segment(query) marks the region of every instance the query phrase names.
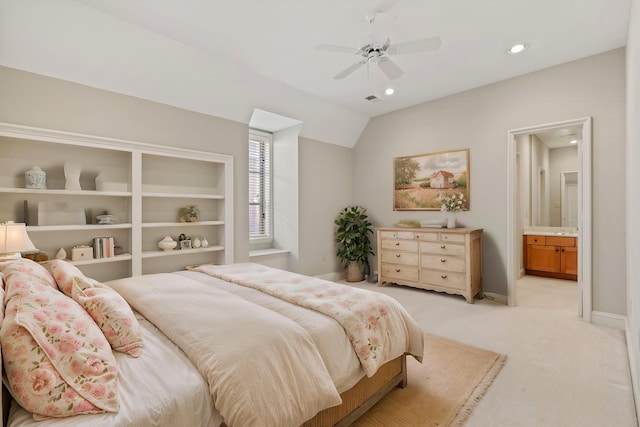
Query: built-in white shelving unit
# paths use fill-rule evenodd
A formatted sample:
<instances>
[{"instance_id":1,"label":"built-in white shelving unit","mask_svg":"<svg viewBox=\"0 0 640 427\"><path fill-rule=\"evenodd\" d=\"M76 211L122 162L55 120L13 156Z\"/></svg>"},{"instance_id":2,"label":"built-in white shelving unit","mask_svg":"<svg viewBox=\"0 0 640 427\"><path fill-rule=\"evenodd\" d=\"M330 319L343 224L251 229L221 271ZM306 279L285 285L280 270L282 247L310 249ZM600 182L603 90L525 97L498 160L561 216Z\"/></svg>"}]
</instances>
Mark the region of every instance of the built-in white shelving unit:
<instances>
[{"instance_id":1,"label":"built-in white shelving unit","mask_svg":"<svg viewBox=\"0 0 640 427\"><path fill-rule=\"evenodd\" d=\"M0 123L0 221L26 222L28 234L36 246L52 258L62 246L70 257L73 246L91 245L94 237L113 237L125 253L114 257L73 262L86 273L100 281L136 275L177 270L189 265L208 262L233 263L233 160L232 156L73 133ZM177 240L183 234L191 238L207 239L209 247L162 251L156 245L167 234ZM84 212L86 223L58 223L37 212L42 205L55 212ZM37 165L47 173L47 189L26 189L24 172ZM65 190L64 162L79 164L82 169L80 182L82 190ZM180 209L187 205L199 205L200 217L197 222L179 222ZM100 174L123 191L97 191L95 179ZM95 217L105 213L118 216L119 224L99 225Z\"/></svg>"}]
</instances>

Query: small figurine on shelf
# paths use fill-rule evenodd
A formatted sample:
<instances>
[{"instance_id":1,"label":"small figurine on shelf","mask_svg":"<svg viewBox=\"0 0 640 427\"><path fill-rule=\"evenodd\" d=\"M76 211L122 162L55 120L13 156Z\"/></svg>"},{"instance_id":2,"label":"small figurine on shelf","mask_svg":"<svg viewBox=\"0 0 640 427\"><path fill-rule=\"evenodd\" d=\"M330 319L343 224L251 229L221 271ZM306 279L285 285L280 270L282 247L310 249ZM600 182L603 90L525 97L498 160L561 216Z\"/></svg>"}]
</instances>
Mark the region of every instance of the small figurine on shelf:
<instances>
[{"instance_id":1,"label":"small figurine on shelf","mask_svg":"<svg viewBox=\"0 0 640 427\"><path fill-rule=\"evenodd\" d=\"M181 209L180 222L194 222L198 221L199 213L200 213L199 209L197 205L189 205Z\"/></svg>"},{"instance_id":2,"label":"small figurine on shelf","mask_svg":"<svg viewBox=\"0 0 640 427\"><path fill-rule=\"evenodd\" d=\"M172 236L165 236L163 239L158 242L158 246L161 250L165 251L169 251L174 249L177 246L177 242L170 237Z\"/></svg>"}]
</instances>

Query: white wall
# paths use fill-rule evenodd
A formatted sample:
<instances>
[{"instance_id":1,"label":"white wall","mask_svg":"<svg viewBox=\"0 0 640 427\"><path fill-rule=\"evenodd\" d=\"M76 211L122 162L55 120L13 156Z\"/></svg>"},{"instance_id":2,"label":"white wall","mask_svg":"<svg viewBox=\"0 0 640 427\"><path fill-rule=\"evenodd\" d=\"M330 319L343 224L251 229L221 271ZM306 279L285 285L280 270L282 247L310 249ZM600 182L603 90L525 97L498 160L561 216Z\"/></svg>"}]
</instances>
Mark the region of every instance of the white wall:
<instances>
[{"instance_id":1,"label":"white wall","mask_svg":"<svg viewBox=\"0 0 640 427\"><path fill-rule=\"evenodd\" d=\"M631 363L631 367L636 399L636 407L640 410L640 393L638 377L640 373L640 262L640 195L640 140L640 0L633 0L631 9L629 31L626 52L626 76L627 80L626 113L626 174L627 250L627 269L626 273L627 293L627 334Z\"/></svg>"},{"instance_id":2,"label":"white wall","mask_svg":"<svg viewBox=\"0 0 640 427\"><path fill-rule=\"evenodd\" d=\"M562 224L561 206L562 202L561 197L562 193L561 186L561 176L562 172L578 171L578 151L577 146L570 147L551 149L549 155L549 178L550 192L549 196L550 202L550 226L560 227Z\"/></svg>"},{"instance_id":3,"label":"white wall","mask_svg":"<svg viewBox=\"0 0 640 427\"><path fill-rule=\"evenodd\" d=\"M354 150L354 197L357 203L368 207L376 225L390 225L401 219L439 218L441 214L433 211L393 212L392 196L392 159L396 157L470 147L470 171L471 211L459 214L459 221L463 226L484 227L483 247L484 287L486 291L507 295L507 261L507 134L509 130L589 116L593 117L593 219L594 223L593 236L593 301L595 310L622 315L626 313L625 298L625 211L611 206L625 206L624 185L620 177L625 168L624 133L625 95L624 48L525 75L373 118L365 129Z\"/></svg>"}]
</instances>

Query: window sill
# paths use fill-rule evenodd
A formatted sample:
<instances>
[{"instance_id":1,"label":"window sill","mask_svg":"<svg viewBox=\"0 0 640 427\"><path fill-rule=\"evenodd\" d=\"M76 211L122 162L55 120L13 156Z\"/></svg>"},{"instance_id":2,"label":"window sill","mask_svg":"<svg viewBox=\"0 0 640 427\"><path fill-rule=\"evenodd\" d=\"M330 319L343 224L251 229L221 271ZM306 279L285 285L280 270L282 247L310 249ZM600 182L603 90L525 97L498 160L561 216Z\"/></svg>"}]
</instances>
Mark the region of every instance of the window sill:
<instances>
[{"instance_id":1,"label":"window sill","mask_svg":"<svg viewBox=\"0 0 640 427\"><path fill-rule=\"evenodd\" d=\"M275 255L283 254L287 254L291 251L285 249L267 248L269 249L265 249L251 250L249 253L249 257L252 258Z\"/></svg>"}]
</instances>

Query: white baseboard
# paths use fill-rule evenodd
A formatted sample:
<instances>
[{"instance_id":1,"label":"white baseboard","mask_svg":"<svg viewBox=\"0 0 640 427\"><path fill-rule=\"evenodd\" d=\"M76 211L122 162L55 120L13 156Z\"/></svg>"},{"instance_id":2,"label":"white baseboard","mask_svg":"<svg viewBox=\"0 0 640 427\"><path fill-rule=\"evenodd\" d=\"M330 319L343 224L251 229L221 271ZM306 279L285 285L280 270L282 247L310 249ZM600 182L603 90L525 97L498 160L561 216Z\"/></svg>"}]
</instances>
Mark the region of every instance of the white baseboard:
<instances>
[{"instance_id":1,"label":"white baseboard","mask_svg":"<svg viewBox=\"0 0 640 427\"><path fill-rule=\"evenodd\" d=\"M631 380L636 412L636 414L640 414L640 390L638 380L638 373L636 369L637 365L636 356L636 352L633 351L633 343L630 336L631 328L628 317L625 317L625 335L628 352L629 363Z\"/></svg>"},{"instance_id":2,"label":"white baseboard","mask_svg":"<svg viewBox=\"0 0 640 427\"><path fill-rule=\"evenodd\" d=\"M626 327L626 316L622 316L620 315L603 312L596 311L592 311L592 324L609 327L625 331Z\"/></svg>"}]
</instances>

